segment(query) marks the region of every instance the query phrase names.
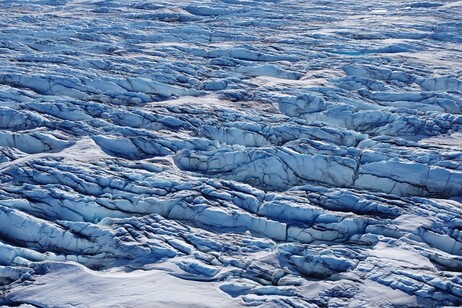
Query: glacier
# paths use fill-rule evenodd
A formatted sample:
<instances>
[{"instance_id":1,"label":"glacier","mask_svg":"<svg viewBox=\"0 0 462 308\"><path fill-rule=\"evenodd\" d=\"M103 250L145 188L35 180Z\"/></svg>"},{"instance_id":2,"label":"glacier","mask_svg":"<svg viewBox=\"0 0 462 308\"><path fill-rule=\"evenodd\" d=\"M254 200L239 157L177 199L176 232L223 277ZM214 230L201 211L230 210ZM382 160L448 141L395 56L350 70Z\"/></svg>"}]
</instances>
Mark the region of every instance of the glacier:
<instances>
[{"instance_id":1,"label":"glacier","mask_svg":"<svg viewBox=\"0 0 462 308\"><path fill-rule=\"evenodd\" d=\"M229 0L143 0L0 0L0 239L0 307L446 307L462 305L462 24L462 2L447 0L361 1Z\"/></svg>"}]
</instances>

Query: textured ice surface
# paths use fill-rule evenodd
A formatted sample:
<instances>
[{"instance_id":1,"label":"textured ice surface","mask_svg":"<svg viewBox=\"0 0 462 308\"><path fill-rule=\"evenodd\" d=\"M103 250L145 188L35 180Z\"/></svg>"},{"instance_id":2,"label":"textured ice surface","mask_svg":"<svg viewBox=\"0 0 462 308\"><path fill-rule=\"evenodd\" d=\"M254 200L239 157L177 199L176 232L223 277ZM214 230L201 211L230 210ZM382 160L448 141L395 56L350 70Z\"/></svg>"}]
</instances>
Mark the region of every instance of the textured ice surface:
<instances>
[{"instance_id":1,"label":"textured ice surface","mask_svg":"<svg viewBox=\"0 0 462 308\"><path fill-rule=\"evenodd\" d=\"M281 307L417 307L462 305L462 3L458 1L365 1L221 0L211 1L57 0L0 1L0 307L151 307L172 306L223 307L246 306Z\"/></svg>"}]
</instances>

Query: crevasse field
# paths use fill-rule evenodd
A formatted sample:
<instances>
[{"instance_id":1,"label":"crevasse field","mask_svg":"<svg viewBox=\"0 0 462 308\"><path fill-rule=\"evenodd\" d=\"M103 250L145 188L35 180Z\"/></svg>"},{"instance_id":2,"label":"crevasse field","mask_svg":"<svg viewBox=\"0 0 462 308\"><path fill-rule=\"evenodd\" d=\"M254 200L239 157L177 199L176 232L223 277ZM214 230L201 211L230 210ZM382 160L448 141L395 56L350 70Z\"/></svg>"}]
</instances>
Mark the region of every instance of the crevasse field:
<instances>
[{"instance_id":1,"label":"crevasse field","mask_svg":"<svg viewBox=\"0 0 462 308\"><path fill-rule=\"evenodd\" d=\"M163 1L107 0L0 0L0 307L437 307L462 305L462 1L248 0Z\"/></svg>"}]
</instances>

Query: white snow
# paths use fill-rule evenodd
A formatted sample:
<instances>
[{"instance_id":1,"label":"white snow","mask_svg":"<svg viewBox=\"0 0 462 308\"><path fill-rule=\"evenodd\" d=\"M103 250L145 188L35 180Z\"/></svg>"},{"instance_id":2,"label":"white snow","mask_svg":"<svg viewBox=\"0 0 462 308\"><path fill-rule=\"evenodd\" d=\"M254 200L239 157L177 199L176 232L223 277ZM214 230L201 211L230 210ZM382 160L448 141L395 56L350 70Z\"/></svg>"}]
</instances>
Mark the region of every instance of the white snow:
<instances>
[{"instance_id":1,"label":"white snow","mask_svg":"<svg viewBox=\"0 0 462 308\"><path fill-rule=\"evenodd\" d=\"M153 306L157 307L164 306L187 307L239 307L238 301L229 297L218 288L214 283L190 281L177 278L161 271L154 271L146 272L142 271L124 272L95 272L74 263L46 263L38 265L47 269L47 275L37 276L36 280L30 286L17 288L10 295L13 301L25 301L36 306L52 306L63 307L76 305L83 306L100 307L117 306L121 307L136 306Z\"/></svg>"}]
</instances>

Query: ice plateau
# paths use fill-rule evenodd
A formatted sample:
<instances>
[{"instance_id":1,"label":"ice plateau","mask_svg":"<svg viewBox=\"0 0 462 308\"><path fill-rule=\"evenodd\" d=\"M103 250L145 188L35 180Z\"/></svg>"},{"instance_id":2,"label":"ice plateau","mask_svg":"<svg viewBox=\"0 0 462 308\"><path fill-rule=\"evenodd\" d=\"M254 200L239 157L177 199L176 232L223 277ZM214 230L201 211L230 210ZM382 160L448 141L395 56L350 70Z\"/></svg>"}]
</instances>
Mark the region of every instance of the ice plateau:
<instances>
[{"instance_id":1,"label":"ice plateau","mask_svg":"<svg viewBox=\"0 0 462 308\"><path fill-rule=\"evenodd\" d=\"M0 307L444 307L462 305L462 1L449 0L358 1L308 0L207 0L203 1L165 0L0 0Z\"/></svg>"}]
</instances>

